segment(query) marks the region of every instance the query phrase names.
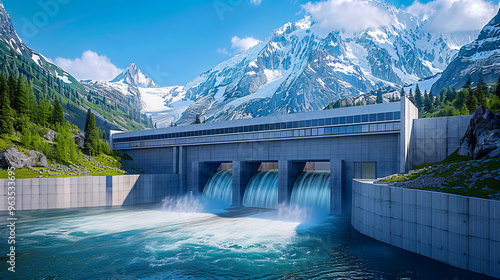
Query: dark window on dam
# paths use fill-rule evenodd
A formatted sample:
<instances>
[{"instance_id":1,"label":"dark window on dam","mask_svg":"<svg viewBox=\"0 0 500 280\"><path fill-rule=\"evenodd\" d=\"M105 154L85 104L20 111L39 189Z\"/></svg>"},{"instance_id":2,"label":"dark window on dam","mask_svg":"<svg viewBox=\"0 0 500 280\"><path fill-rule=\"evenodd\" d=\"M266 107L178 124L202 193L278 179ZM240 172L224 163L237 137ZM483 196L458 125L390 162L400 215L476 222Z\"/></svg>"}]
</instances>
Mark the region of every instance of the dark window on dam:
<instances>
[{"instance_id":1,"label":"dark window on dam","mask_svg":"<svg viewBox=\"0 0 500 280\"><path fill-rule=\"evenodd\" d=\"M310 120L294 121L278 123L252 125L248 126L234 127L213 129L171 133L119 138L114 139L115 144L116 143L156 140L179 138L205 136L240 133L272 131L276 130L305 128L314 127L321 127L333 125L356 124L390 121L399 121L401 117L401 112L388 112L382 113L346 116ZM356 133L361 132L361 127L359 126L347 127L336 127L325 128L325 134L352 133Z\"/></svg>"}]
</instances>

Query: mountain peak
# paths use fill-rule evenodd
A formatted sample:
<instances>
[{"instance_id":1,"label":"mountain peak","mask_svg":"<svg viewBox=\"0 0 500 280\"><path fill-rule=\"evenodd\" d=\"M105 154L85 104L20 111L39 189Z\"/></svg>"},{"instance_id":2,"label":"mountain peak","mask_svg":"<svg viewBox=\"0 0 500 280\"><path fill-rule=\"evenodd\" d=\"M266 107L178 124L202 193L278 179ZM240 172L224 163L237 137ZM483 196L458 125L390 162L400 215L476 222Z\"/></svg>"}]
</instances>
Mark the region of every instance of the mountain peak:
<instances>
[{"instance_id":1,"label":"mountain peak","mask_svg":"<svg viewBox=\"0 0 500 280\"><path fill-rule=\"evenodd\" d=\"M120 82L131 85L136 86L149 88L158 87L154 81L146 75L142 73L142 72L137 66L135 62L132 62L125 70L110 82Z\"/></svg>"},{"instance_id":2,"label":"mountain peak","mask_svg":"<svg viewBox=\"0 0 500 280\"><path fill-rule=\"evenodd\" d=\"M9 45L14 50L20 55L23 51L28 51L27 47L25 46L15 30L10 16L5 9L3 4L0 0L0 39Z\"/></svg>"},{"instance_id":3,"label":"mountain peak","mask_svg":"<svg viewBox=\"0 0 500 280\"><path fill-rule=\"evenodd\" d=\"M127 69L133 69L137 70L138 68L135 62L132 62L128 67Z\"/></svg>"}]
</instances>

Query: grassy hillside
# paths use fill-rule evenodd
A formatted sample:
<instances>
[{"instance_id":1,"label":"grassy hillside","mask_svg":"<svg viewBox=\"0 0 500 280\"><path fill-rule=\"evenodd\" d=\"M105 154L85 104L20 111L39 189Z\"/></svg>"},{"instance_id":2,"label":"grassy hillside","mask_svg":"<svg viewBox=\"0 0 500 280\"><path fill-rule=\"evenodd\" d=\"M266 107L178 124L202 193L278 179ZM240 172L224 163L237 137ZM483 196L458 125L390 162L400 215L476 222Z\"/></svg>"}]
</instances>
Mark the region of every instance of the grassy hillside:
<instances>
[{"instance_id":1,"label":"grassy hillside","mask_svg":"<svg viewBox=\"0 0 500 280\"><path fill-rule=\"evenodd\" d=\"M85 130L85 134L75 125L65 119L60 99L56 98L52 106L45 93L40 93L38 99L26 78L21 74L18 80L13 74L7 78L0 73L0 151L9 153L9 157L2 157L2 165L24 167L16 170L16 178L53 177L82 176L104 176L125 174L120 162L121 158L127 156L122 154L118 155L113 152L104 137L105 133L97 127L94 114L89 109L86 115L81 117ZM7 178L8 172L0 168L0 178ZM46 160L42 155L36 155L36 151L46 156Z\"/></svg>"},{"instance_id":2,"label":"grassy hillside","mask_svg":"<svg viewBox=\"0 0 500 280\"><path fill-rule=\"evenodd\" d=\"M500 179L500 158L473 160L467 157L461 156L455 152L446 159L441 162L422 165L415 168L407 174L397 175L393 175L381 180L382 183L388 183L403 187L414 188L455 194L474 197L494 199L500 200L500 184L498 183Z\"/></svg>"}]
</instances>

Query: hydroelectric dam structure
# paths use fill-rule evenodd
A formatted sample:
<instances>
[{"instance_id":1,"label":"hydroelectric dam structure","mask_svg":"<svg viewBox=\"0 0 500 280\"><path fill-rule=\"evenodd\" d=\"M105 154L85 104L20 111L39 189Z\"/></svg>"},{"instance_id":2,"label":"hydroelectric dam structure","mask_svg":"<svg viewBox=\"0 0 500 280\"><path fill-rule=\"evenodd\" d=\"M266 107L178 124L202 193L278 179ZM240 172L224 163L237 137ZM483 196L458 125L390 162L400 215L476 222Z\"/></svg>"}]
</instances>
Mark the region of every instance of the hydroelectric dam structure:
<instances>
[{"instance_id":1,"label":"hydroelectric dam structure","mask_svg":"<svg viewBox=\"0 0 500 280\"><path fill-rule=\"evenodd\" d=\"M124 150L133 160L133 164L148 174L171 174L176 178L172 183L176 184L177 194L202 193L215 173L230 186L224 192L233 207L248 206L252 203L245 199L245 192L257 191L251 182L253 177L260 176L278 186L274 191L265 190L260 196L269 196L265 206L287 205L292 199L293 189L304 188L297 181L306 179L303 174L306 163L313 163L317 166L322 166L323 173L310 180L319 180L328 185L327 191L321 191L327 202L331 215L351 212L352 179L373 179L404 172L419 164L440 161L456 150L470 120L470 116L418 119L418 109L404 97L398 102L361 106L238 120L128 132L111 131L110 142L114 150ZM265 174L259 173L264 163L275 171ZM307 192L295 190L298 196ZM231 171L224 173L224 166Z\"/></svg>"}]
</instances>

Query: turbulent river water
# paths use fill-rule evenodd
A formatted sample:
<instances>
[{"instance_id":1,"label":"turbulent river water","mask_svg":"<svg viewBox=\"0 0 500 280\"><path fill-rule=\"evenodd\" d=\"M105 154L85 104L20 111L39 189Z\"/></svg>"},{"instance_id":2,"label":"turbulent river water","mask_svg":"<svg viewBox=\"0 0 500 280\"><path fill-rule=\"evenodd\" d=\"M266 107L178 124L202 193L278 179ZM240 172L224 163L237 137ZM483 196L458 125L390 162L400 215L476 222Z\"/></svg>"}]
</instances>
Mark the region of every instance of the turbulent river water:
<instances>
[{"instance_id":1,"label":"turbulent river water","mask_svg":"<svg viewBox=\"0 0 500 280\"><path fill-rule=\"evenodd\" d=\"M486 277L450 266L385 244L359 234L350 225L349 216L332 217L315 215L296 207L288 207L278 210L255 208L241 208L223 211L207 204L206 199L188 196L178 200L169 199L162 205L126 208L99 208L68 210L27 211L18 215L18 224L16 230L16 273L7 272L6 257L2 258L0 279L482 279ZM5 243L7 242L7 229L3 223L0 233ZM7 246L2 246L2 256L6 255Z\"/></svg>"}]
</instances>

